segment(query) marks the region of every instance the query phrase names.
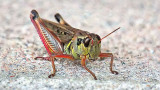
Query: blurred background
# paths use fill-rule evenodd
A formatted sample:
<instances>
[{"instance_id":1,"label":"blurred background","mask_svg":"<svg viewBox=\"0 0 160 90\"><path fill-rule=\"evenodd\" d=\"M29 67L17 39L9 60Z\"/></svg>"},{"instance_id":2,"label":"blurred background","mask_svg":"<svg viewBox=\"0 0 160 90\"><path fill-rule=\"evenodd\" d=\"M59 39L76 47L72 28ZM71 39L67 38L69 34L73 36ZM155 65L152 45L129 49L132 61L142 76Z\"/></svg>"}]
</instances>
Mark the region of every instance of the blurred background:
<instances>
[{"instance_id":1,"label":"blurred background","mask_svg":"<svg viewBox=\"0 0 160 90\"><path fill-rule=\"evenodd\" d=\"M0 88L3 89L28 89L26 88L35 89L101 89L129 89L127 88L136 89L160 89L160 55L160 13L160 0L0 0L0 66L1 68L0 73ZM50 20L56 22L54 18L54 13L60 13L67 22L74 27L93 33L99 34L102 37L113 31L113 30L119 27L122 28L102 41L102 52L109 52L113 53L114 57L114 64L113 68L119 72L119 75L114 75L110 73L109 68L110 58L106 58L105 60L96 60L96 61L87 63L87 67L93 71L96 75L98 79L97 81L93 80L92 76L78 64L76 64L67 60L59 60L55 62L57 71L55 77L51 79L48 79L48 75L50 74L52 70L51 63L46 61L34 60L34 57L39 56L48 56L48 55L40 39L36 30L31 22L29 17L30 13L33 9L37 10L42 18Z\"/></svg>"}]
</instances>

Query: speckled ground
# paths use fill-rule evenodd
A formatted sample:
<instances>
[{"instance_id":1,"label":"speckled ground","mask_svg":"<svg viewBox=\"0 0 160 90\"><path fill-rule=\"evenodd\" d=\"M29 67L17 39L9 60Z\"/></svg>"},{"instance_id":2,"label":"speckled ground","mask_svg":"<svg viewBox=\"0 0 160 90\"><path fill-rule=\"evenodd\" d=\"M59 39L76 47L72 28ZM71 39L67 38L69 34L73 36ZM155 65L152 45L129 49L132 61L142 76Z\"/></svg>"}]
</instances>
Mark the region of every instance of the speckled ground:
<instances>
[{"instance_id":1,"label":"speckled ground","mask_svg":"<svg viewBox=\"0 0 160 90\"><path fill-rule=\"evenodd\" d=\"M49 1L41 0L0 0L0 67L1 67L0 74L0 89L68 89L85 89L89 90L98 89L118 89L122 90L127 89L132 89L159 90L160 88L160 29L160 1L156 0L97 0L78 0L80 1L72 0L47 0ZM109 33L116 28L121 27L121 29L113 34L102 41L102 52L112 52L115 58L114 63L114 69L118 71L120 75L114 75L110 73L109 68L109 63L110 59L108 58L104 60L99 60L92 62L87 63L87 67L93 71L96 75L98 79L97 81L93 80L92 76L78 64L72 62L65 59L55 61L57 72L55 77L50 79L46 77L48 77L52 70L51 63L47 61L34 60L34 57L39 56L47 56L47 53L35 29L30 20L29 16L31 9L36 9L39 13L41 17L50 20L55 21L54 14L58 12L63 16L68 23L74 27L91 32L99 34L102 37Z\"/></svg>"}]
</instances>

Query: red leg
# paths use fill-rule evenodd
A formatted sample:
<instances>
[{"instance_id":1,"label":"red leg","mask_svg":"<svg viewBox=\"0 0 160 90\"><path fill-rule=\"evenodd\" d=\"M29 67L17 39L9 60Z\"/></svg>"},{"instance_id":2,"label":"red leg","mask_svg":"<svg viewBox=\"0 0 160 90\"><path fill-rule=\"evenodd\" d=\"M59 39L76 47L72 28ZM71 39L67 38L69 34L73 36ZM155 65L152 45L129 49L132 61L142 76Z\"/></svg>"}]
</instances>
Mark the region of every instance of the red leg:
<instances>
[{"instance_id":1,"label":"red leg","mask_svg":"<svg viewBox=\"0 0 160 90\"><path fill-rule=\"evenodd\" d=\"M73 60L74 60L72 56L63 54L61 55L56 55L56 57L63 58L67 58ZM51 57L38 57L34 58L35 60L40 59L44 60L51 61L50 58Z\"/></svg>"},{"instance_id":2,"label":"red leg","mask_svg":"<svg viewBox=\"0 0 160 90\"><path fill-rule=\"evenodd\" d=\"M86 65L86 56L83 56L81 60L81 64L83 68L84 68L93 76L96 81L97 79L94 73L87 68Z\"/></svg>"},{"instance_id":3,"label":"red leg","mask_svg":"<svg viewBox=\"0 0 160 90\"><path fill-rule=\"evenodd\" d=\"M40 59L50 61L49 57L38 57L34 58L35 60Z\"/></svg>"},{"instance_id":4,"label":"red leg","mask_svg":"<svg viewBox=\"0 0 160 90\"><path fill-rule=\"evenodd\" d=\"M48 78L54 77L56 71L54 61L55 56L54 58L54 56L52 57L51 55L50 60L52 64L53 72L53 73L48 76Z\"/></svg>"},{"instance_id":5,"label":"red leg","mask_svg":"<svg viewBox=\"0 0 160 90\"><path fill-rule=\"evenodd\" d=\"M51 61L53 70L53 73L48 76L49 78L54 77L56 71L55 67L54 60L56 57L61 58L67 58L73 60L75 59L71 56L69 55L61 54L63 55L58 55L50 56L48 61ZM42 57L45 58L46 58L46 57ZM49 57L47 57L47 58L48 58Z\"/></svg>"},{"instance_id":6,"label":"red leg","mask_svg":"<svg viewBox=\"0 0 160 90\"><path fill-rule=\"evenodd\" d=\"M112 69L113 63L113 54L111 53L102 53L98 56L101 58L102 57L111 57L110 68L110 72L111 70L112 74L116 74L117 76L118 72L117 71L113 71Z\"/></svg>"}]
</instances>

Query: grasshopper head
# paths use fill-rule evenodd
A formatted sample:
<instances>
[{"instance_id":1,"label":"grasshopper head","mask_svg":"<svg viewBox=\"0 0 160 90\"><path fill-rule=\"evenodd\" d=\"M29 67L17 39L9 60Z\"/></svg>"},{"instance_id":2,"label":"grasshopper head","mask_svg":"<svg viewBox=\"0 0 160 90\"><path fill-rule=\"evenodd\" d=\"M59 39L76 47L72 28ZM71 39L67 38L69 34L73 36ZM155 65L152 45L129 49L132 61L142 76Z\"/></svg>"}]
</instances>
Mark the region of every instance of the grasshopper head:
<instances>
[{"instance_id":1,"label":"grasshopper head","mask_svg":"<svg viewBox=\"0 0 160 90\"><path fill-rule=\"evenodd\" d=\"M72 45L73 49L72 47L72 55L75 57L73 58L80 59L81 56L87 56L88 59L96 59L99 55L100 53L101 43L99 43L97 42L101 39L100 38L98 35L94 34L90 34L88 35L83 35L79 36L79 35L75 37L74 38L72 41L73 44Z\"/></svg>"},{"instance_id":2,"label":"grasshopper head","mask_svg":"<svg viewBox=\"0 0 160 90\"><path fill-rule=\"evenodd\" d=\"M88 47L89 47L91 39L88 37L82 38L84 37L78 37L77 40L77 46L82 45L87 48Z\"/></svg>"}]
</instances>

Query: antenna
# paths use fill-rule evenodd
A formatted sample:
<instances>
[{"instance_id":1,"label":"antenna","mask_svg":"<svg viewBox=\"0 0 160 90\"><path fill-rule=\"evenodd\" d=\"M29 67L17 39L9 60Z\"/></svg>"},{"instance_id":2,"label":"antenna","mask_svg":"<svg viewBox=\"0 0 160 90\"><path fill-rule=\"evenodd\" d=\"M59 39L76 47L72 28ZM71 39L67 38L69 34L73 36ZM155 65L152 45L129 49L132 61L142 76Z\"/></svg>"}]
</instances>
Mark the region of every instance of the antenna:
<instances>
[{"instance_id":1,"label":"antenna","mask_svg":"<svg viewBox=\"0 0 160 90\"><path fill-rule=\"evenodd\" d=\"M99 43L105 38L113 33L119 29L120 29L120 27L116 29L107 35L105 36L100 40L99 40L98 44Z\"/></svg>"}]
</instances>

